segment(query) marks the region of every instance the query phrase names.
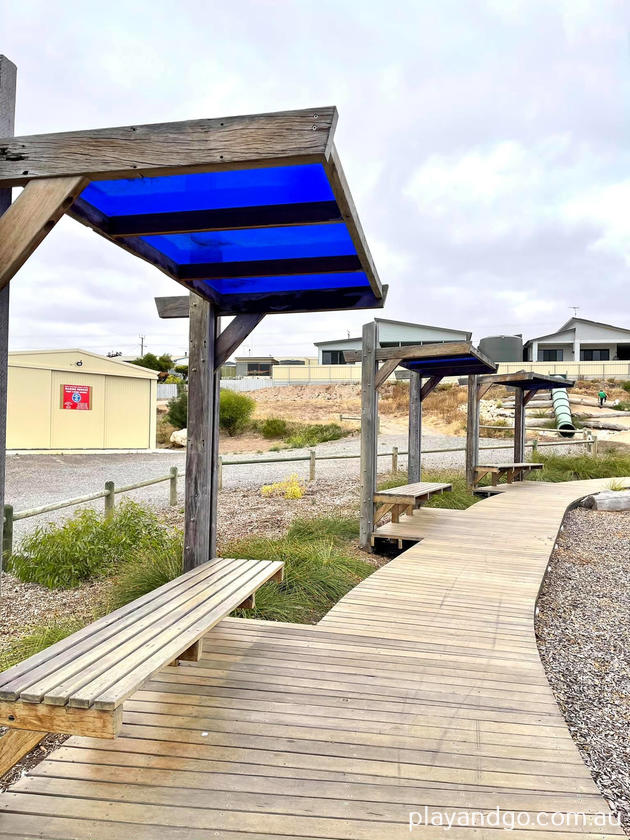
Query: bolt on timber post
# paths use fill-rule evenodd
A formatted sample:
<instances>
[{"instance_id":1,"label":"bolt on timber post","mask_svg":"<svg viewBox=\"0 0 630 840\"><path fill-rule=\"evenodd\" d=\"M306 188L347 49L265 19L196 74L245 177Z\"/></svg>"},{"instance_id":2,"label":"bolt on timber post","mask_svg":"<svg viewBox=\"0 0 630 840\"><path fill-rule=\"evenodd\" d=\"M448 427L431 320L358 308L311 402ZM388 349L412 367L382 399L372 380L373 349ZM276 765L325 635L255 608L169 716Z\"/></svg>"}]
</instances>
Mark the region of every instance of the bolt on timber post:
<instances>
[{"instance_id":1,"label":"bolt on timber post","mask_svg":"<svg viewBox=\"0 0 630 840\"><path fill-rule=\"evenodd\" d=\"M13 532L14 522L13 518L14 510L13 506L9 504L4 504L4 521L3 530L2 551L4 560L12 556L13 538Z\"/></svg>"},{"instance_id":2,"label":"bolt on timber post","mask_svg":"<svg viewBox=\"0 0 630 840\"><path fill-rule=\"evenodd\" d=\"M169 502L170 506L175 506L177 503L177 489L178 467L170 467L169 492Z\"/></svg>"},{"instance_id":3,"label":"bolt on timber post","mask_svg":"<svg viewBox=\"0 0 630 840\"><path fill-rule=\"evenodd\" d=\"M105 490L107 493L104 498L105 518L109 518L114 512L115 500L115 485L113 481L107 481L105 484Z\"/></svg>"}]
</instances>

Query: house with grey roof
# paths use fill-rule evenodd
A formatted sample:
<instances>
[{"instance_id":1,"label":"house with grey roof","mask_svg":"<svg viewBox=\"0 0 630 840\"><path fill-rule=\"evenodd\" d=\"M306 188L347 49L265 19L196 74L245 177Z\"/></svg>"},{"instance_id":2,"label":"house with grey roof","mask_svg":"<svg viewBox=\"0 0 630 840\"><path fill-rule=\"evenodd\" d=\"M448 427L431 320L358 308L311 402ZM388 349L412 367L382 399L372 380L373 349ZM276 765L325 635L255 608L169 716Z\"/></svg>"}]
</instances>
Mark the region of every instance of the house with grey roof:
<instances>
[{"instance_id":1,"label":"house with grey roof","mask_svg":"<svg viewBox=\"0 0 630 840\"><path fill-rule=\"evenodd\" d=\"M630 329L607 324L573 316L554 333L530 339L524 345L525 360L535 362L562 362L630 360Z\"/></svg>"}]
</instances>

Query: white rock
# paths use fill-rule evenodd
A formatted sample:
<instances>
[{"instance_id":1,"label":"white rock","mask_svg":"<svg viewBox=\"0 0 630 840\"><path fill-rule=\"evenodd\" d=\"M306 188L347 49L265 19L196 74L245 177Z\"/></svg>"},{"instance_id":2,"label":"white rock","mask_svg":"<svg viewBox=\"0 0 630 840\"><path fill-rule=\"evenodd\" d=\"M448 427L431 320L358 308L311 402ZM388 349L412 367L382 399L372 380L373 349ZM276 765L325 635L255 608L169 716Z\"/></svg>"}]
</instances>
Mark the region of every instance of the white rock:
<instances>
[{"instance_id":1,"label":"white rock","mask_svg":"<svg viewBox=\"0 0 630 840\"><path fill-rule=\"evenodd\" d=\"M187 429L182 429L180 430L176 430L171 434L170 438L170 442L178 446L186 447L187 443Z\"/></svg>"}]
</instances>

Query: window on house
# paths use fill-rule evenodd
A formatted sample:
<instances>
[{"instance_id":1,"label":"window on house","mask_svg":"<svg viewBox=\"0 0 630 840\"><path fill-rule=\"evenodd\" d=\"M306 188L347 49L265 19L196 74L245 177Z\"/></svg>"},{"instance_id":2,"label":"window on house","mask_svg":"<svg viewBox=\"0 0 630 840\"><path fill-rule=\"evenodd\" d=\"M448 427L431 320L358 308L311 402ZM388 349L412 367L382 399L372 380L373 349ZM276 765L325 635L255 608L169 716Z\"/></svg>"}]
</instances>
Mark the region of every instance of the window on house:
<instances>
[{"instance_id":1,"label":"window on house","mask_svg":"<svg viewBox=\"0 0 630 840\"><path fill-rule=\"evenodd\" d=\"M609 349L594 349L589 348L580 350L580 361L608 361L610 357L610 353Z\"/></svg>"},{"instance_id":2,"label":"window on house","mask_svg":"<svg viewBox=\"0 0 630 840\"><path fill-rule=\"evenodd\" d=\"M327 365L333 365L346 364L343 350L322 350L322 364Z\"/></svg>"},{"instance_id":3,"label":"window on house","mask_svg":"<svg viewBox=\"0 0 630 840\"><path fill-rule=\"evenodd\" d=\"M545 362L550 362L563 361L563 349L541 349L539 352L539 360Z\"/></svg>"},{"instance_id":4,"label":"window on house","mask_svg":"<svg viewBox=\"0 0 630 840\"><path fill-rule=\"evenodd\" d=\"M249 362L247 365L247 376L271 376L271 363Z\"/></svg>"}]
</instances>

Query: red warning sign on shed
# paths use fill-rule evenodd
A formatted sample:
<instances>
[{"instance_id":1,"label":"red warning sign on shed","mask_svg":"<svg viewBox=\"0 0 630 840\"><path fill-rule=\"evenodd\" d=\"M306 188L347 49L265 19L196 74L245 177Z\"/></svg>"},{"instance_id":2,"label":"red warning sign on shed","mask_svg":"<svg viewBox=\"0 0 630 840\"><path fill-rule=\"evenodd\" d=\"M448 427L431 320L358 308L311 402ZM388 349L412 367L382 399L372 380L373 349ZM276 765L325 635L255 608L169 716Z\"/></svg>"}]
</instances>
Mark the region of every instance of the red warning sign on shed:
<instances>
[{"instance_id":1,"label":"red warning sign on shed","mask_svg":"<svg viewBox=\"0 0 630 840\"><path fill-rule=\"evenodd\" d=\"M62 409L73 410L91 410L91 386L83 385L62 385L61 405Z\"/></svg>"}]
</instances>

